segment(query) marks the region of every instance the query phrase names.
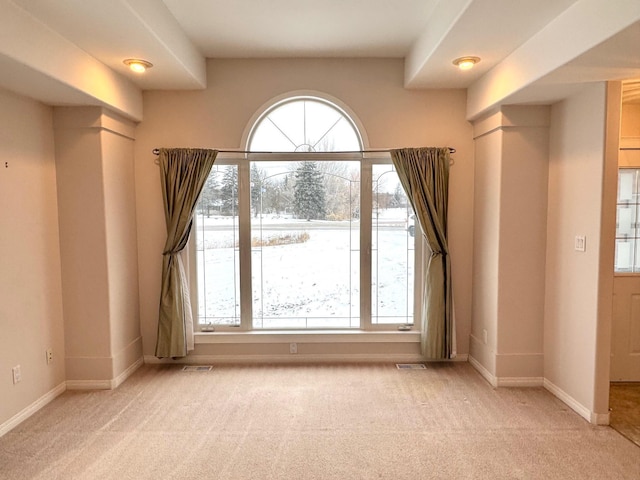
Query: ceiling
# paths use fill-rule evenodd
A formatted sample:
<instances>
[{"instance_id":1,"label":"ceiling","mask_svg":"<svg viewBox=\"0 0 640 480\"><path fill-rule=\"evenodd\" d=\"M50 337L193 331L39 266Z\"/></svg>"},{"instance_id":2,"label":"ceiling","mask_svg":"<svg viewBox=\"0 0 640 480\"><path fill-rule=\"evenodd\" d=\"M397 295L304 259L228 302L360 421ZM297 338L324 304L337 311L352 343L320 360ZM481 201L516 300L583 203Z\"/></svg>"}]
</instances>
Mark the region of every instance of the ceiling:
<instances>
[{"instance_id":1,"label":"ceiling","mask_svg":"<svg viewBox=\"0 0 640 480\"><path fill-rule=\"evenodd\" d=\"M402 0L400 9L398 2L383 0L325 0L321 1L277 0L268 1L242 0L227 1L223 0L164 0L165 4L190 39L204 56L211 58L284 57L404 57L417 37L424 28L439 0Z\"/></svg>"},{"instance_id":2,"label":"ceiling","mask_svg":"<svg viewBox=\"0 0 640 480\"><path fill-rule=\"evenodd\" d=\"M354 57L401 58L405 60L405 88L469 88L486 83L515 62L524 71L529 51L538 70L505 96L522 101L536 101L527 97L527 90L550 100L566 94L567 88L585 81L640 77L640 0L407 0L101 0L1 0L0 5L0 86L55 104L76 104L84 91L101 103L110 102L78 79L68 78L62 67L76 58L72 66L85 72L88 67L131 94L131 83L133 90L206 88L206 58ZM131 73L121 62L126 58L143 58L155 64L144 76ZM469 54L483 59L472 71L461 72L452 66L452 59Z\"/></svg>"}]
</instances>

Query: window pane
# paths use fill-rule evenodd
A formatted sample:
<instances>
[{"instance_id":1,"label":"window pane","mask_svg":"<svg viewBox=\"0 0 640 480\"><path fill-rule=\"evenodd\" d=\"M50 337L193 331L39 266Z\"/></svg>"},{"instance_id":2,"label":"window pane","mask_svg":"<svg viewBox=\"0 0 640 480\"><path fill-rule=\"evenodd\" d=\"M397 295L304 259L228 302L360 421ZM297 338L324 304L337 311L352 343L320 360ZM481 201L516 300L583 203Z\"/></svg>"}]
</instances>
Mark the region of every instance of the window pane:
<instances>
[{"instance_id":1,"label":"window pane","mask_svg":"<svg viewBox=\"0 0 640 480\"><path fill-rule=\"evenodd\" d=\"M350 328L359 326L359 220L356 214L359 210L359 162L308 162L290 163L252 162L251 167L251 200L253 328Z\"/></svg>"},{"instance_id":2,"label":"window pane","mask_svg":"<svg viewBox=\"0 0 640 480\"><path fill-rule=\"evenodd\" d=\"M632 272L633 256L633 243L629 241L625 240L616 240L615 265L615 271L620 272Z\"/></svg>"},{"instance_id":3,"label":"window pane","mask_svg":"<svg viewBox=\"0 0 640 480\"><path fill-rule=\"evenodd\" d=\"M250 151L320 152L337 151L358 151L361 147L359 137L352 123L339 109L325 102L307 98L301 98L285 102L277 106L260 119L252 133L250 145Z\"/></svg>"},{"instance_id":4,"label":"window pane","mask_svg":"<svg viewBox=\"0 0 640 480\"><path fill-rule=\"evenodd\" d=\"M217 325L239 326L240 316L238 226L238 166L214 166L201 195L196 211L196 240L198 283L198 322L201 328Z\"/></svg>"},{"instance_id":5,"label":"window pane","mask_svg":"<svg viewBox=\"0 0 640 480\"><path fill-rule=\"evenodd\" d=\"M419 233L412 210L392 165L373 165L372 218L372 324L384 324L413 323L414 307L414 286L415 236Z\"/></svg>"},{"instance_id":6,"label":"window pane","mask_svg":"<svg viewBox=\"0 0 640 480\"><path fill-rule=\"evenodd\" d=\"M617 219L616 238L626 238L631 236L635 236L635 215L636 205L620 205L617 209Z\"/></svg>"},{"instance_id":7,"label":"window pane","mask_svg":"<svg viewBox=\"0 0 640 480\"><path fill-rule=\"evenodd\" d=\"M618 198L616 228L616 246L614 270L619 273L640 272L640 244L638 224L639 207L638 180L640 169L631 168L619 169L618 188Z\"/></svg>"},{"instance_id":8,"label":"window pane","mask_svg":"<svg viewBox=\"0 0 640 480\"><path fill-rule=\"evenodd\" d=\"M627 202L633 200L633 194L637 192L635 192L635 185L636 169L626 169L620 171L619 174L618 198L618 202Z\"/></svg>"}]
</instances>

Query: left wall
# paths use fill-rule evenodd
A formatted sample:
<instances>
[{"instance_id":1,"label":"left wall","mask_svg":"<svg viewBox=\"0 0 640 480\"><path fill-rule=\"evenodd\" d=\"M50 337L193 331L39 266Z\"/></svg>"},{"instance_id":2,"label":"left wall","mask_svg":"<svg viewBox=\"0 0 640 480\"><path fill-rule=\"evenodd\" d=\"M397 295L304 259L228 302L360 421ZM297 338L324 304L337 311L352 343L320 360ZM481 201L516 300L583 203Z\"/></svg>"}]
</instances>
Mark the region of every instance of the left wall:
<instances>
[{"instance_id":1,"label":"left wall","mask_svg":"<svg viewBox=\"0 0 640 480\"><path fill-rule=\"evenodd\" d=\"M63 323L61 273L53 125L53 109L38 102L0 89L0 233L0 349L0 428L19 421L18 417L36 403L52 397L64 389L65 373L64 328ZM21 366L22 381L13 385L12 367ZM45 352L52 348L53 363L47 364Z\"/></svg>"}]
</instances>

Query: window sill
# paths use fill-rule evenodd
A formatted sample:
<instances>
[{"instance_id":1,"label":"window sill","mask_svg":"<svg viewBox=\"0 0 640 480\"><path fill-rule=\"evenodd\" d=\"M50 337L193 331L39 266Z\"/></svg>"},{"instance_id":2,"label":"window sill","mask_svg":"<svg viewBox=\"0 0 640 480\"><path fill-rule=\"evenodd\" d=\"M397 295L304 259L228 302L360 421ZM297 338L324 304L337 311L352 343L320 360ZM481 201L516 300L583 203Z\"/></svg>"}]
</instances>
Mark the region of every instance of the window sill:
<instances>
[{"instance_id":1,"label":"window sill","mask_svg":"<svg viewBox=\"0 0 640 480\"><path fill-rule=\"evenodd\" d=\"M231 332L227 331L215 332L195 332L195 344L222 344L226 343L241 344L305 343L418 343L420 339L420 331L364 331L360 330L346 331L342 330L334 331L296 331L263 331Z\"/></svg>"}]
</instances>

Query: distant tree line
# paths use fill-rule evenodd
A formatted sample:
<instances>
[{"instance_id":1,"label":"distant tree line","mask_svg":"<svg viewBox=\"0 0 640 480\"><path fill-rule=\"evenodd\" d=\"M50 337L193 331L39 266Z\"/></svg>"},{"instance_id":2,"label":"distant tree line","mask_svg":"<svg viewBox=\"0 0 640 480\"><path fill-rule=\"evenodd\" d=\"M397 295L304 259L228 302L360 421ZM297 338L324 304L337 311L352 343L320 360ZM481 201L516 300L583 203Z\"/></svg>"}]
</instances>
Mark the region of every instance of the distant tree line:
<instances>
[{"instance_id":1,"label":"distant tree line","mask_svg":"<svg viewBox=\"0 0 640 480\"><path fill-rule=\"evenodd\" d=\"M290 171L268 176L266 170L259 167L257 163L252 163L250 170L250 192L252 215L257 216L261 214L292 214L297 218L309 220L343 220L359 216L360 176L359 168L351 169L346 162L320 162L306 161L297 163ZM205 184L199 202L199 210L206 216L214 215L238 215L238 170L236 166L221 166L213 170ZM374 193L374 209L384 209L404 205L404 195L399 185L393 194L384 192Z\"/></svg>"}]
</instances>

